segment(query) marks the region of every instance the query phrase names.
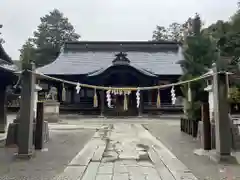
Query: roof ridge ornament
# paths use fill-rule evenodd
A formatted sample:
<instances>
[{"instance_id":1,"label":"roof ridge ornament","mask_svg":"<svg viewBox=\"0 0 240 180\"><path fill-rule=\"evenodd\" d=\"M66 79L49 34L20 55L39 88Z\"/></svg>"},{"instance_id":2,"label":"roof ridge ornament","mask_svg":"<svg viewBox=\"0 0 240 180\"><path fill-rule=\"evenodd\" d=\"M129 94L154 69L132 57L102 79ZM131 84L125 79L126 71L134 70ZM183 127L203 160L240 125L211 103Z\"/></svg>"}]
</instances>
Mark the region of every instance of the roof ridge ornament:
<instances>
[{"instance_id":1,"label":"roof ridge ornament","mask_svg":"<svg viewBox=\"0 0 240 180\"><path fill-rule=\"evenodd\" d=\"M120 52L114 55L117 57L112 61L113 65L129 65L130 63L130 61L127 57L127 53L123 52Z\"/></svg>"}]
</instances>

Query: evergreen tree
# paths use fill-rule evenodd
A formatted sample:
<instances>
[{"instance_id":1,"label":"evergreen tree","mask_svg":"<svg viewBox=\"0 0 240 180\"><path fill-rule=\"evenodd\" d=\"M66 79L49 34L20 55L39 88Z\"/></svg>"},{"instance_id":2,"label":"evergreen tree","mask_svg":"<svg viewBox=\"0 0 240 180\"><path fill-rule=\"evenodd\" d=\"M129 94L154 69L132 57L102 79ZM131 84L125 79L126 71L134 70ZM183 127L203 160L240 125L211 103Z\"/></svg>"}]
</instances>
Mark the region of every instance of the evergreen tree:
<instances>
[{"instance_id":1,"label":"evergreen tree","mask_svg":"<svg viewBox=\"0 0 240 180\"><path fill-rule=\"evenodd\" d=\"M183 76L182 74L181 80L188 80L202 75L207 72L209 68L211 68L213 62L215 62L217 58L216 47L209 36L204 36L201 30L201 20L199 16L200 15L196 15L192 22L190 34L186 37L183 46L183 52L184 60L179 62L181 66L183 71ZM189 104L188 115L192 118L196 119L200 118L200 103L204 89L206 85L204 80L200 80L190 84L192 92L192 100ZM187 98L188 92L188 85L184 85L182 88L183 93Z\"/></svg>"},{"instance_id":2,"label":"evergreen tree","mask_svg":"<svg viewBox=\"0 0 240 180\"><path fill-rule=\"evenodd\" d=\"M0 44L3 44L4 42L3 38L0 37ZM0 30L3 26L2 23L1 25L0 23ZM2 34L0 31L0 36Z\"/></svg>"},{"instance_id":3,"label":"evergreen tree","mask_svg":"<svg viewBox=\"0 0 240 180\"><path fill-rule=\"evenodd\" d=\"M76 41L81 37L75 31L73 25L69 22L68 18L64 17L63 13L56 9L53 10L53 11L43 17L40 18L41 23L40 24L37 28L37 30L33 33L34 35L33 37L28 39L20 51L21 53L20 59L25 59L27 54L28 58L29 58L35 62L36 66L43 66L50 63L56 59L59 54L61 48L66 41Z\"/></svg>"}]
</instances>

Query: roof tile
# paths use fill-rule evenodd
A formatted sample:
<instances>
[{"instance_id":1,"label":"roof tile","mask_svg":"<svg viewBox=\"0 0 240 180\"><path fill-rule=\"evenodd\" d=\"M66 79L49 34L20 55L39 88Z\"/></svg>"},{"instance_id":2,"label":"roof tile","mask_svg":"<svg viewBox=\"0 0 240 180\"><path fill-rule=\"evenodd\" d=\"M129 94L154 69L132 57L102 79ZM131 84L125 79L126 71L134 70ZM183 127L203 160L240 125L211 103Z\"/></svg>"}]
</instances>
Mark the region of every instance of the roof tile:
<instances>
[{"instance_id":1,"label":"roof tile","mask_svg":"<svg viewBox=\"0 0 240 180\"><path fill-rule=\"evenodd\" d=\"M115 54L120 52L91 51L87 52L81 51L66 51L61 53L57 59L52 63L43 67L39 68L38 71L45 74L54 75L60 75L64 74L68 75L81 74L87 74L101 68L105 68L112 64L112 62L115 58ZM130 61L132 66L137 66L158 75L181 75L182 71L180 65L176 63L182 59L182 55L180 51L176 52L171 51L161 52L144 52L130 51L126 52L127 56Z\"/></svg>"}]
</instances>

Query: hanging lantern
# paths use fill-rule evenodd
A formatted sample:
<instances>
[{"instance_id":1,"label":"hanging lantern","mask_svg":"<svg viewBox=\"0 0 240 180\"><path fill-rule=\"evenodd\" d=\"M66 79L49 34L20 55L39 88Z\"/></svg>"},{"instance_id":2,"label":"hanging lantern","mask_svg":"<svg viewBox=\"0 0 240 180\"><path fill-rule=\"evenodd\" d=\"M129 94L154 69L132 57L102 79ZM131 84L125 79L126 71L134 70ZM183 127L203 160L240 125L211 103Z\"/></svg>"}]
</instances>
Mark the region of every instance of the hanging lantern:
<instances>
[{"instance_id":1,"label":"hanging lantern","mask_svg":"<svg viewBox=\"0 0 240 180\"><path fill-rule=\"evenodd\" d=\"M157 101L157 108L160 108L161 106L160 92L159 88L158 90Z\"/></svg>"},{"instance_id":2,"label":"hanging lantern","mask_svg":"<svg viewBox=\"0 0 240 180\"><path fill-rule=\"evenodd\" d=\"M98 107L98 99L96 89L94 91L94 100L93 104L95 108Z\"/></svg>"},{"instance_id":3,"label":"hanging lantern","mask_svg":"<svg viewBox=\"0 0 240 180\"><path fill-rule=\"evenodd\" d=\"M66 90L64 84L62 84L62 101L65 102L66 100Z\"/></svg>"},{"instance_id":4,"label":"hanging lantern","mask_svg":"<svg viewBox=\"0 0 240 180\"><path fill-rule=\"evenodd\" d=\"M192 100L192 95L190 83L188 83L188 101L191 102Z\"/></svg>"},{"instance_id":5,"label":"hanging lantern","mask_svg":"<svg viewBox=\"0 0 240 180\"><path fill-rule=\"evenodd\" d=\"M174 106L176 102L176 98L174 86L172 86L171 93L171 97L172 103Z\"/></svg>"},{"instance_id":6,"label":"hanging lantern","mask_svg":"<svg viewBox=\"0 0 240 180\"><path fill-rule=\"evenodd\" d=\"M80 83L77 83L76 88L77 93L78 95L81 89L80 84Z\"/></svg>"},{"instance_id":7,"label":"hanging lantern","mask_svg":"<svg viewBox=\"0 0 240 180\"><path fill-rule=\"evenodd\" d=\"M140 90L137 90L136 95L136 103L138 109L140 106Z\"/></svg>"}]
</instances>

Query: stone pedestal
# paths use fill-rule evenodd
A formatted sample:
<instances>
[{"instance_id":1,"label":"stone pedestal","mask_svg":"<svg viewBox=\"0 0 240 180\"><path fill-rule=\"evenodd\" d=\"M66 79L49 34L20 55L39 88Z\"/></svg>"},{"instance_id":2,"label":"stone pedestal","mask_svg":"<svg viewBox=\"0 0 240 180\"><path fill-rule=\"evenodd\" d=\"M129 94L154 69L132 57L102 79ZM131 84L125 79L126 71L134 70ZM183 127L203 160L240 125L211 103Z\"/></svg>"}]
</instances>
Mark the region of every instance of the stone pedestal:
<instances>
[{"instance_id":1,"label":"stone pedestal","mask_svg":"<svg viewBox=\"0 0 240 180\"><path fill-rule=\"evenodd\" d=\"M60 103L56 101L52 100L48 100L44 102L44 120L50 123L57 122L59 121L59 109Z\"/></svg>"},{"instance_id":2,"label":"stone pedestal","mask_svg":"<svg viewBox=\"0 0 240 180\"><path fill-rule=\"evenodd\" d=\"M8 127L7 136L5 144L6 148L7 147L15 145L18 145L18 137L17 139L18 132L19 120L16 119L13 123L10 123ZM48 142L49 139L49 135L48 122L44 121L43 126L43 141L44 143ZM34 132L36 128L35 129L35 125L33 128L33 137L35 136L35 132ZM33 143L34 145L34 140Z\"/></svg>"}]
</instances>

